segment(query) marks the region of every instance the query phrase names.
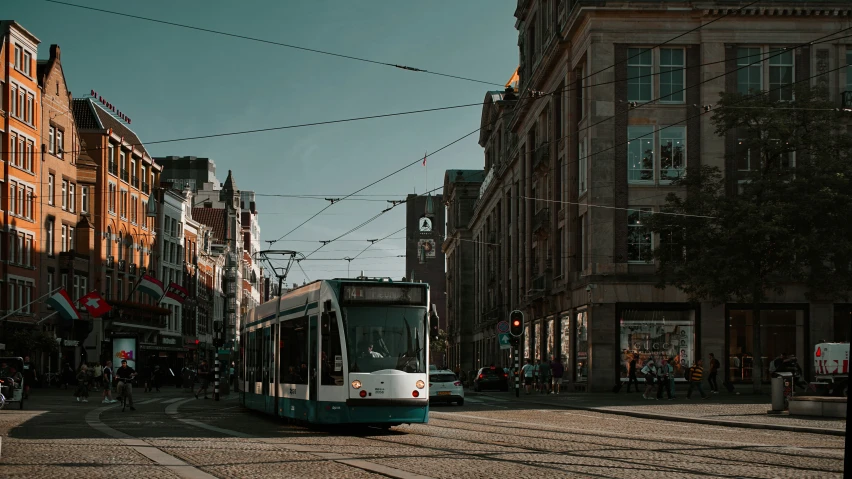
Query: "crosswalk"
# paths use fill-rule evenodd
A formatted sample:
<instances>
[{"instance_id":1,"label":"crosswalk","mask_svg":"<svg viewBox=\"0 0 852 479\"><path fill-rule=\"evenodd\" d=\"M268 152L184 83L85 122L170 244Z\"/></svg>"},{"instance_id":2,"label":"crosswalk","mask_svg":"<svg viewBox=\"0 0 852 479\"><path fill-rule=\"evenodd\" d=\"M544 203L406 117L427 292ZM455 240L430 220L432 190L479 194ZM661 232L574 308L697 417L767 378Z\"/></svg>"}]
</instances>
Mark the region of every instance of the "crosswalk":
<instances>
[{"instance_id":1,"label":"crosswalk","mask_svg":"<svg viewBox=\"0 0 852 479\"><path fill-rule=\"evenodd\" d=\"M509 402L511 400L503 398L490 396L480 396L472 397L474 396L465 397L465 402L475 404L482 403L495 402L500 403Z\"/></svg>"}]
</instances>

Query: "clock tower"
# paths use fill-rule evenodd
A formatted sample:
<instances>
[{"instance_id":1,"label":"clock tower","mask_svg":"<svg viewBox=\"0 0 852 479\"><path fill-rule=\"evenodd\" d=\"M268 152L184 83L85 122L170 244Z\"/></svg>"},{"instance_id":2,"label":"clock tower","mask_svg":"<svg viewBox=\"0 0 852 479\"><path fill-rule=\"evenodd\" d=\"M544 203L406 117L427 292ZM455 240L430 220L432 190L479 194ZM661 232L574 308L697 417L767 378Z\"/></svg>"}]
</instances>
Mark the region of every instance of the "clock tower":
<instances>
[{"instance_id":1,"label":"clock tower","mask_svg":"<svg viewBox=\"0 0 852 479\"><path fill-rule=\"evenodd\" d=\"M445 211L442 195L417 196L412 194L407 196L406 239L406 270L404 275L408 280L421 281L430 285L431 302L436 305L439 316L440 328L445 329L446 282L445 267L445 257L441 246L444 240L445 228Z\"/></svg>"}]
</instances>

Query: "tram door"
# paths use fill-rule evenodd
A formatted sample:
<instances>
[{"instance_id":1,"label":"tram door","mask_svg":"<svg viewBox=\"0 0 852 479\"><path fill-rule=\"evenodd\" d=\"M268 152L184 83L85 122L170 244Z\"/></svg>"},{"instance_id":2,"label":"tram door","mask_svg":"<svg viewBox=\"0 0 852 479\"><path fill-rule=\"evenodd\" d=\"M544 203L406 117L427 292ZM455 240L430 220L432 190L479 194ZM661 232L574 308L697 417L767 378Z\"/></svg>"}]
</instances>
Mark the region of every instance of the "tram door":
<instances>
[{"instance_id":1,"label":"tram door","mask_svg":"<svg viewBox=\"0 0 852 479\"><path fill-rule=\"evenodd\" d=\"M261 359L262 357L261 370L261 393L264 397L269 395L269 388L270 374L269 363L271 336L272 328L262 328L262 339L261 344L262 352Z\"/></svg>"},{"instance_id":2,"label":"tram door","mask_svg":"<svg viewBox=\"0 0 852 479\"><path fill-rule=\"evenodd\" d=\"M318 322L318 317L316 315L309 317L309 348L308 352L309 362L309 394L308 399L315 402L318 398L318 388L317 384L319 379L317 374L318 366L317 358L319 353Z\"/></svg>"},{"instance_id":3,"label":"tram door","mask_svg":"<svg viewBox=\"0 0 852 479\"><path fill-rule=\"evenodd\" d=\"M279 378L281 373L278 368L280 351L279 347L280 343L280 324L273 324L272 329L270 347L269 368L270 372L269 385L272 390L270 395L274 398L271 411L275 413L278 409L279 386L278 388Z\"/></svg>"}]
</instances>

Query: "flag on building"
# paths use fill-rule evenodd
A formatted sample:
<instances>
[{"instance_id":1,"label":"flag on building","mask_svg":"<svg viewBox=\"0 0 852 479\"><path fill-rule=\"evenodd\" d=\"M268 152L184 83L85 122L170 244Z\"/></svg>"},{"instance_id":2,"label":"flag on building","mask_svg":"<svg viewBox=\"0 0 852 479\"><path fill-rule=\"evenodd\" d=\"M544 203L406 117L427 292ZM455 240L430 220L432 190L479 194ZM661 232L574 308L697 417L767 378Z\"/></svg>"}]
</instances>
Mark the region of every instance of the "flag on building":
<instances>
[{"instance_id":1,"label":"flag on building","mask_svg":"<svg viewBox=\"0 0 852 479\"><path fill-rule=\"evenodd\" d=\"M157 300L163 297L164 293L163 283L156 279L148 275L143 275L136 288L136 290L145 294Z\"/></svg>"},{"instance_id":2,"label":"flag on building","mask_svg":"<svg viewBox=\"0 0 852 479\"><path fill-rule=\"evenodd\" d=\"M78 302L84 306L92 317L98 318L109 312L112 308L102 296L97 291L93 291L79 299Z\"/></svg>"},{"instance_id":3,"label":"flag on building","mask_svg":"<svg viewBox=\"0 0 852 479\"><path fill-rule=\"evenodd\" d=\"M55 309L64 320L76 320L80 319L78 312L77 312L69 295L64 289L60 289L56 294L47 299L46 303Z\"/></svg>"},{"instance_id":4,"label":"flag on building","mask_svg":"<svg viewBox=\"0 0 852 479\"><path fill-rule=\"evenodd\" d=\"M176 283L170 283L163 297L160 302L179 306L184 303L188 296L188 292L185 288L181 286Z\"/></svg>"},{"instance_id":5,"label":"flag on building","mask_svg":"<svg viewBox=\"0 0 852 479\"><path fill-rule=\"evenodd\" d=\"M422 163L423 166L426 166L427 156L428 158L428 152L424 154L424 157Z\"/></svg>"}]
</instances>

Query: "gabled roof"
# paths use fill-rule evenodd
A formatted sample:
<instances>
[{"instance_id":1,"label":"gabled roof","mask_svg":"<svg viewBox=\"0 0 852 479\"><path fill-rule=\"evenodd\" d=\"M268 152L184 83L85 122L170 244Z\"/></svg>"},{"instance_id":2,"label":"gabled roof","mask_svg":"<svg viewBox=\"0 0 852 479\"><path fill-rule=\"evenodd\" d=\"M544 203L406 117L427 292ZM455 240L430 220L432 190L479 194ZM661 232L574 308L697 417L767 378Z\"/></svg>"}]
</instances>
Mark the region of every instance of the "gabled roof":
<instances>
[{"instance_id":1,"label":"gabled roof","mask_svg":"<svg viewBox=\"0 0 852 479\"><path fill-rule=\"evenodd\" d=\"M235 181L232 176L232 172L233 171L229 170L228 175L224 183L223 188L224 190L228 191L233 192L237 191L235 183Z\"/></svg>"},{"instance_id":2,"label":"gabled roof","mask_svg":"<svg viewBox=\"0 0 852 479\"><path fill-rule=\"evenodd\" d=\"M226 240L227 210L219 208L192 208L192 217L193 219L210 227L213 233L214 238L219 244L224 244Z\"/></svg>"},{"instance_id":3,"label":"gabled roof","mask_svg":"<svg viewBox=\"0 0 852 479\"><path fill-rule=\"evenodd\" d=\"M107 130L111 129L113 133L123 138L129 143L140 150L146 155L150 156L138 136L124 123L116 118L91 98L85 98L81 99L73 99L74 104L73 107L75 119L79 130Z\"/></svg>"}]
</instances>

